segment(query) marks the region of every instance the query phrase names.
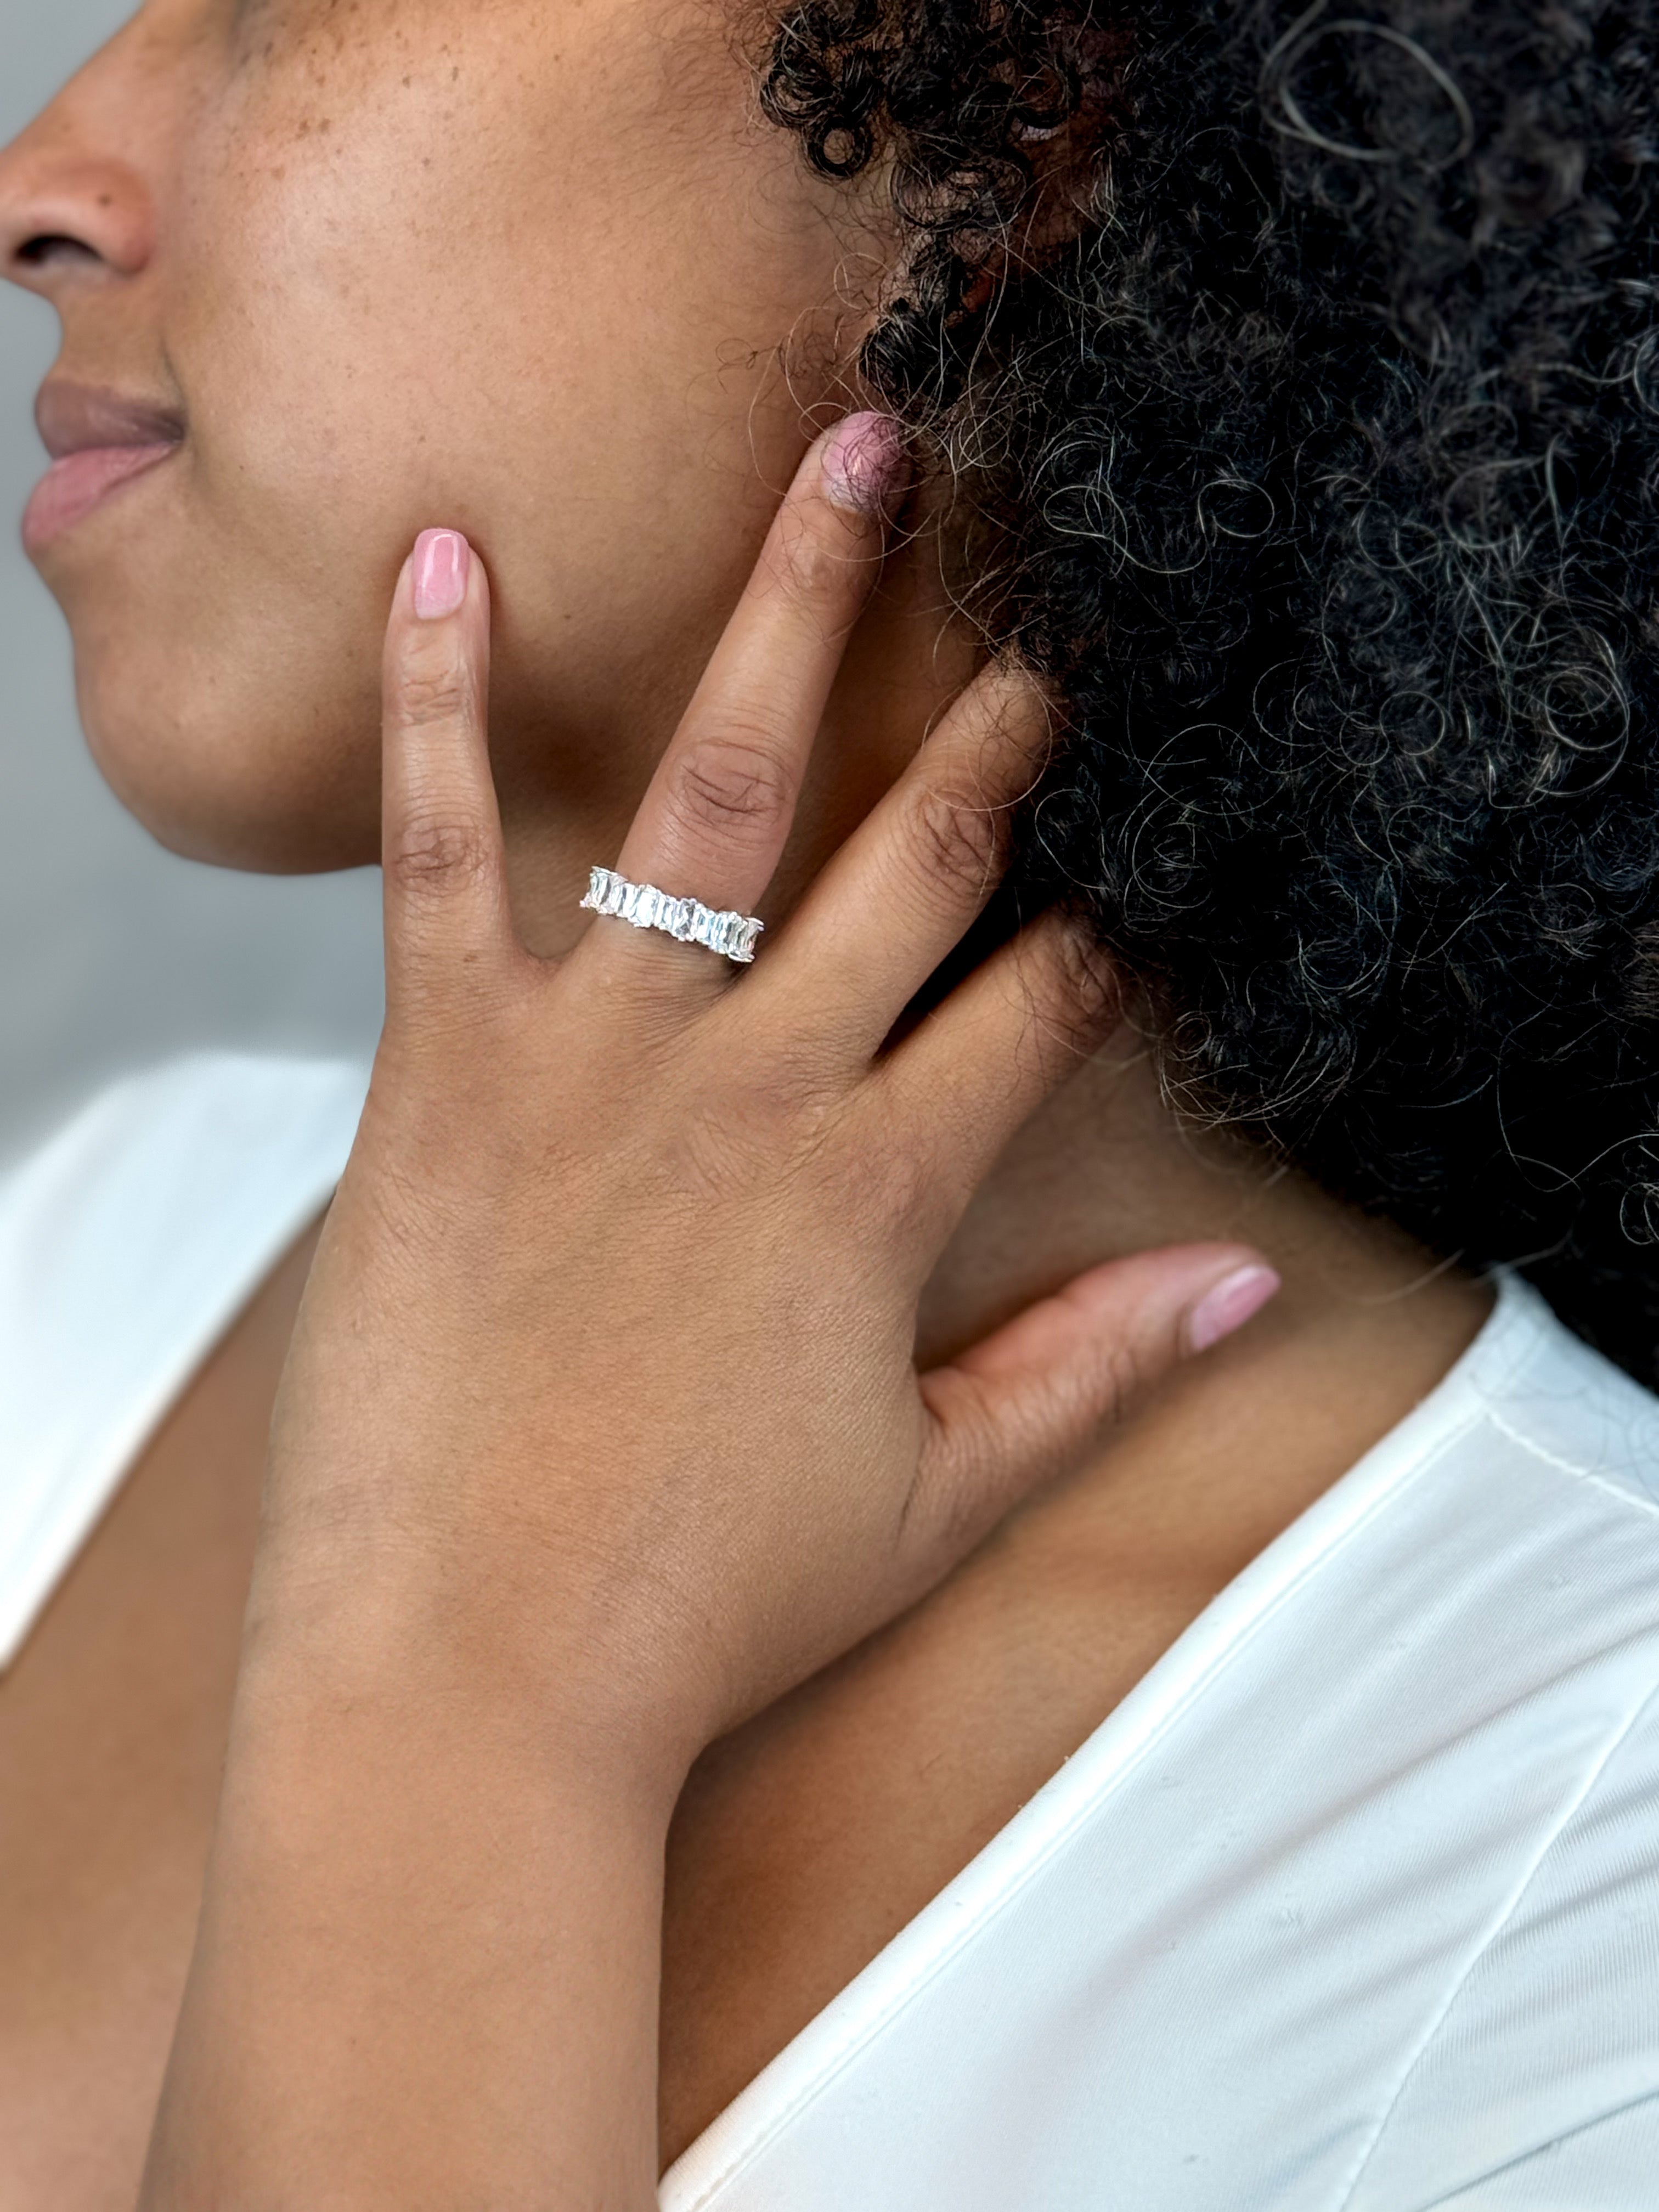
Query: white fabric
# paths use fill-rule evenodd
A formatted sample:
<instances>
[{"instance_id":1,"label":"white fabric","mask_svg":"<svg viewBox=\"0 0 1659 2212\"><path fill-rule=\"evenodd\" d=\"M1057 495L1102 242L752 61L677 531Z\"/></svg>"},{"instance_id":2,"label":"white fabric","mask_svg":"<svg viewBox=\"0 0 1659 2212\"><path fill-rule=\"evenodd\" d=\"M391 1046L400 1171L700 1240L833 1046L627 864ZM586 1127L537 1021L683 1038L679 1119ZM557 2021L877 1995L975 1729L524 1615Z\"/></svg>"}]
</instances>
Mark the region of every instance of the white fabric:
<instances>
[{"instance_id":1,"label":"white fabric","mask_svg":"<svg viewBox=\"0 0 1659 2212\"><path fill-rule=\"evenodd\" d=\"M1570 1337L1528 1289L1506 1284L1492 1321L1441 1387L1233 1583L981 1856L744 2091L664 2179L663 2212L1655 2212L1659 2179L1659 1404ZM212 1059L123 1085L0 1190L0 1615L20 1635L155 1420L339 1169L362 1085L353 1070Z\"/></svg>"},{"instance_id":2,"label":"white fabric","mask_svg":"<svg viewBox=\"0 0 1659 2212\"><path fill-rule=\"evenodd\" d=\"M50 1143L0 1179L0 1669L9 1662L126 1471L196 1368L290 1242L327 1200L347 1158L366 1089L366 1070L354 1064L204 1053L118 1082L80 1114Z\"/></svg>"},{"instance_id":3,"label":"white fabric","mask_svg":"<svg viewBox=\"0 0 1659 2212\"><path fill-rule=\"evenodd\" d=\"M1570 1337L1531 1291L1510 1283L1480 1340L1437 1391L1235 1581L981 1856L745 2091L665 2179L666 2212L1409 2212L1455 2204L1463 2212L1654 2212L1659 2187L1659 1404Z\"/></svg>"}]
</instances>

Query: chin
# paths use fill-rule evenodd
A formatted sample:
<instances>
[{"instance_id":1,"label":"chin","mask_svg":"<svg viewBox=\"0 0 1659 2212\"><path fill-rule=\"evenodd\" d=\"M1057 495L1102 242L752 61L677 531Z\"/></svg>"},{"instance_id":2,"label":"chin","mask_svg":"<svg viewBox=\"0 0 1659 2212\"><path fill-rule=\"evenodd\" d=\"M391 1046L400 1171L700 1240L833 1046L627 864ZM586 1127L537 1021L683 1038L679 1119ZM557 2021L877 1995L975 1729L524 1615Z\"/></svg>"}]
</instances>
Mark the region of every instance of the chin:
<instances>
[{"instance_id":1,"label":"chin","mask_svg":"<svg viewBox=\"0 0 1659 2212\"><path fill-rule=\"evenodd\" d=\"M251 872L304 874L356 866L379 859L379 639L372 605L357 608L319 587L308 604L290 611L262 576L249 577L232 547L153 526L140 544L113 512L70 532L36 562L70 623L80 719L94 763L118 799L164 847L188 859Z\"/></svg>"},{"instance_id":2,"label":"chin","mask_svg":"<svg viewBox=\"0 0 1659 2212\"><path fill-rule=\"evenodd\" d=\"M315 701L273 696L268 688L225 680L187 654L111 652L108 639L85 641L76 634L76 678L80 718L94 764L119 802L165 848L190 860L247 872L286 874L323 872L372 863L380 859L378 697L323 715Z\"/></svg>"}]
</instances>

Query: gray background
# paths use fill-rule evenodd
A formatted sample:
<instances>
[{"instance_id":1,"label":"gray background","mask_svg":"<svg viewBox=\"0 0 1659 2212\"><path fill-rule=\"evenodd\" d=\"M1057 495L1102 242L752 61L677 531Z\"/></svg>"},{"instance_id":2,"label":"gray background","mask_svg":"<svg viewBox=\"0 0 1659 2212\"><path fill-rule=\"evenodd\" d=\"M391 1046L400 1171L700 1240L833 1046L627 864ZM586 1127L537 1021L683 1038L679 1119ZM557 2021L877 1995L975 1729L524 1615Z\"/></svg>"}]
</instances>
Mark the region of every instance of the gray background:
<instances>
[{"instance_id":1,"label":"gray background","mask_svg":"<svg viewBox=\"0 0 1659 2212\"><path fill-rule=\"evenodd\" d=\"M371 871L307 880L244 877L181 861L162 852L116 805L87 759L75 718L67 636L59 613L20 551L15 520L45 462L30 418L33 392L56 352L57 321L45 302L0 283L0 1165L114 1073L199 1043L307 1051L368 1050L380 1018L378 879ZM0 143L9 139L131 9L132 0L0 0Z\"/></svg>"}]
</instances>

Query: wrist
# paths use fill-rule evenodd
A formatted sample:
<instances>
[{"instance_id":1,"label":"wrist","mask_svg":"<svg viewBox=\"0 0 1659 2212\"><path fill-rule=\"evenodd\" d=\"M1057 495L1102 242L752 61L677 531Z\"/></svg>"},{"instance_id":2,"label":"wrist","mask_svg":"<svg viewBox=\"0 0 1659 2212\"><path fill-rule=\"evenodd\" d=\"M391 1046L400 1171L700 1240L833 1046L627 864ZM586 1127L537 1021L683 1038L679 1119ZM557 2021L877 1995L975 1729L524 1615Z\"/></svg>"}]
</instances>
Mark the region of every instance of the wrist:
<instances>
[{"instance_id":1,"label":"wrist","mask_svg":"<svg viewBox=\"0 0 1659 2212\"><path fill-rule=\"evenodd\" d=\"M586 1698L542 1697L446 1650L377 1634L300 1637L278 1615L252 1637L238 1698L198 1951L159 2120L149 2209L180 2212L231 2201L291 2203L549 2203L548 2176L574 2168L613 2175L605 2203L654 2202L653 2078L663 1863L678 1778L656 1749L601 1721ZM607 2117L614 2105L629 2118L621 2136Z\"/></svg>"},{"instance_id":2,"label":"wrist","mask_svg":"<svg viewBox=\"0 0 1659 2212\"><path fill-rule=\"evenodd\" d=\"M441 1727L481 1731L598 1799L613 1796L671 1813L689 1769L712 1735L695 1665L680 1663L678 1683L649 1627L619 1617L577 1577L529 1576L523 1564L349 1558L344 1547L323 1564L261 1552L245 1622L234 1728L238 1735L304 1715L311 1729L349 1715L416 1737Z\"/></svg>"}]
</instances>

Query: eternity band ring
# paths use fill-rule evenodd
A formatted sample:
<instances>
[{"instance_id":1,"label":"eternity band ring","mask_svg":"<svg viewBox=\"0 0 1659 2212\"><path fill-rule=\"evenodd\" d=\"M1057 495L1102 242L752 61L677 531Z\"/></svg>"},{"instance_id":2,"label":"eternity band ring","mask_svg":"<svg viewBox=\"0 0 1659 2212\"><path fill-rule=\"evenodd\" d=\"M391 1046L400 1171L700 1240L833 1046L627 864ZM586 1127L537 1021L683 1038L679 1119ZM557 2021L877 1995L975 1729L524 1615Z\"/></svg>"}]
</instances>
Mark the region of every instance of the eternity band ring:
<instances>
[{"instance_id":1,"label":"eternity band ring","mask_svg":"<svg viewBox=\"0 0 1659 2212\"><path fill-rule=\"evenodd\" d=\"M739 964L753 962L756 940L764 927L759 919L732 911L716 911L693 898L677 898L652 885L635 884L612 870L597 866L591 869L589 888L579 904L597 914L624 920L638 927L660 930L682 942L698 944Z\"/></svg>"}]
</instances>

